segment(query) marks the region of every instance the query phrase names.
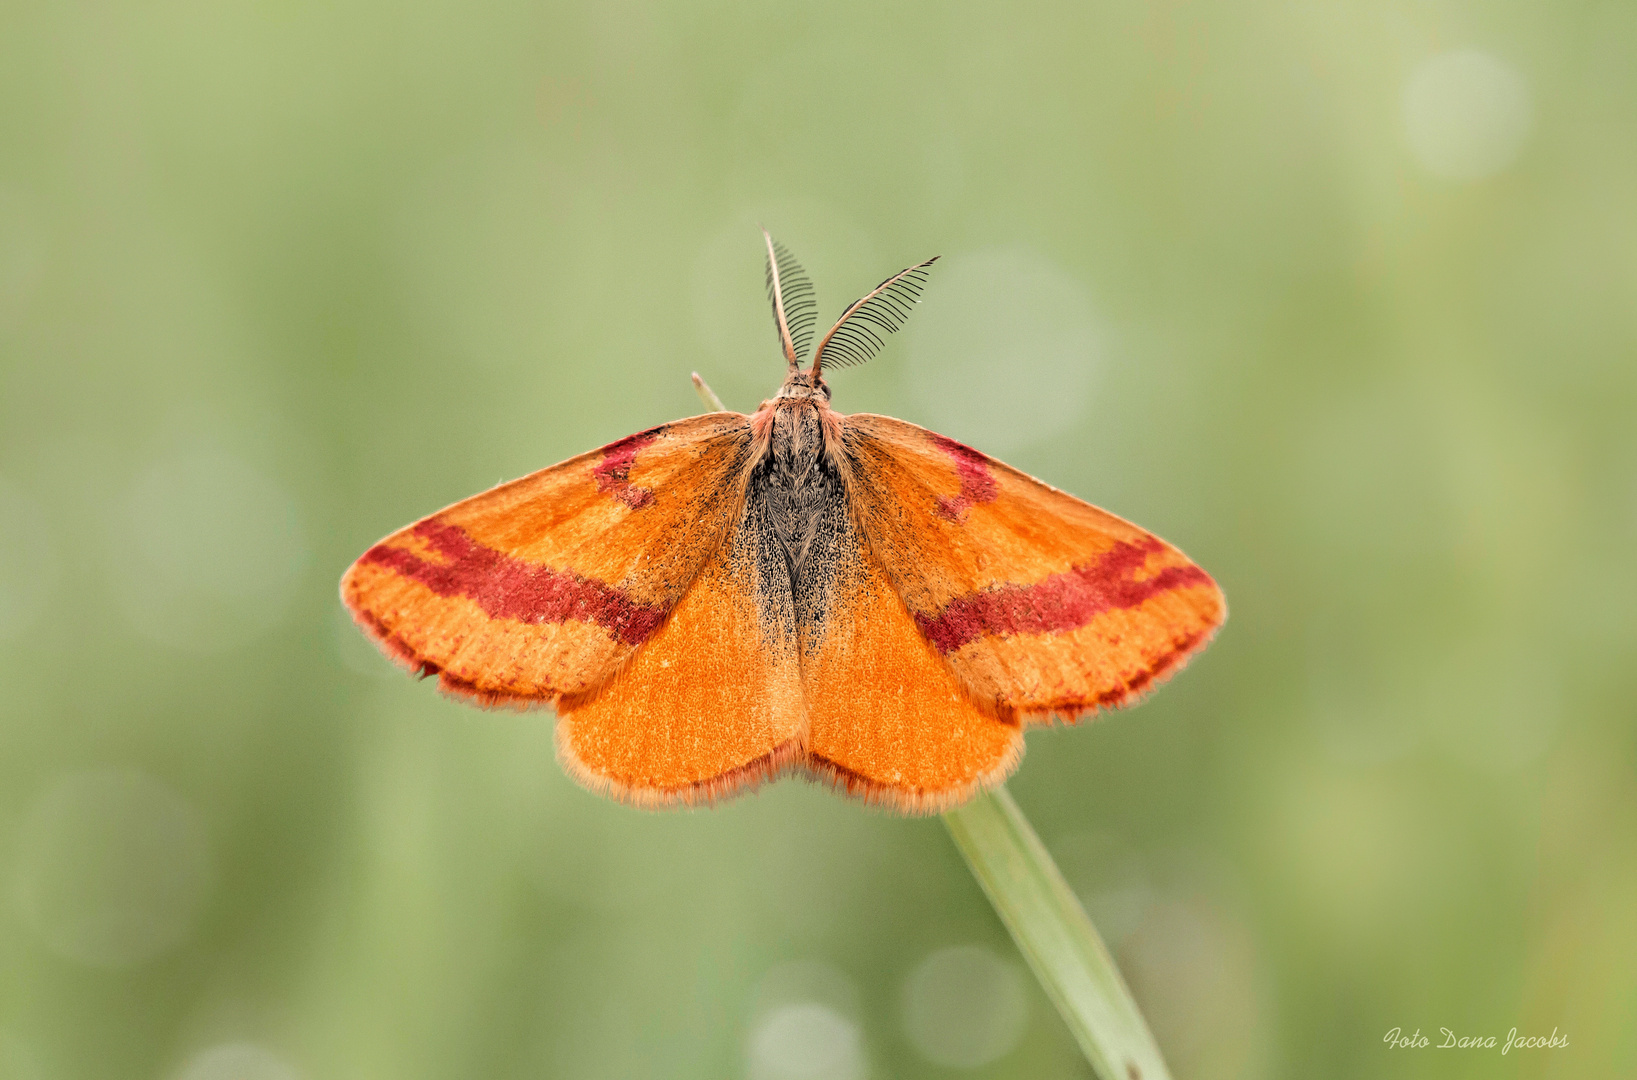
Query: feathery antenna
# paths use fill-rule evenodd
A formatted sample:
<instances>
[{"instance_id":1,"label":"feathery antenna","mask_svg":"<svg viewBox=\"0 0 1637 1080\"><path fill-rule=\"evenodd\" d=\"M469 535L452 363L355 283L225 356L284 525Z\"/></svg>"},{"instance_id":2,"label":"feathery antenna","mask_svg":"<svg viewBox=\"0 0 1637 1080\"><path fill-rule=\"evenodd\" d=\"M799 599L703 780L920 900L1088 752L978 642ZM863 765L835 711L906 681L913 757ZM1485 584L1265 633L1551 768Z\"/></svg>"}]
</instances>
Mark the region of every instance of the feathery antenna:
<instances>
[{"instance_id":1,"label":"feathery antenna","mask_svg":"<svg viewBox=\"0 0 1637 1080\"><path fill-rule=\"evenodd\" d=\"M865 363L884 345L883 335L896 332L904 325L927 280L927 271L938 255L887 278L869 293L846 308L837 322L821 340L814 356L812 372L816 376L824 366L850 366Z\"/></svg>"},{"instance_id":2,"label":"feathery antenna","mask_svg":"<svg viewBox=\"0 0 1637 1080\"><path fill-rule=\"evenodd\" d=\"M792 371L797 368L811 340L816 314L816 304L813 287L803 268L784 246L773 239L764 227L763 233L767 251L766 284L781 347Z\"/></svg>"}]
</instances>

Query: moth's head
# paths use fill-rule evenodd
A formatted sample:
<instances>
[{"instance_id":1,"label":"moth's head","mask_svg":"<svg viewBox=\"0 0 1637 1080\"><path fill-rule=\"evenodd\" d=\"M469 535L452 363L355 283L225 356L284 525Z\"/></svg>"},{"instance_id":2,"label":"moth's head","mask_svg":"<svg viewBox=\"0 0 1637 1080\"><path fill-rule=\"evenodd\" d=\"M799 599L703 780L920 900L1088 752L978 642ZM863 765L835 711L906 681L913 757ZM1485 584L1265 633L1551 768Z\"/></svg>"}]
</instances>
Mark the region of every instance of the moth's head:
<instances>
[{"instance_id":1,"label":"moth's head","mask_svg":"<svg viewBox=\"0 0 1637 1080\"><path fill-rule=\"evenodd\" d=\"M775 398L815 398L827 403L831 397L831 391L819 372L812 370L791 369L784 383Z\"/></svg>"}]
</instances>

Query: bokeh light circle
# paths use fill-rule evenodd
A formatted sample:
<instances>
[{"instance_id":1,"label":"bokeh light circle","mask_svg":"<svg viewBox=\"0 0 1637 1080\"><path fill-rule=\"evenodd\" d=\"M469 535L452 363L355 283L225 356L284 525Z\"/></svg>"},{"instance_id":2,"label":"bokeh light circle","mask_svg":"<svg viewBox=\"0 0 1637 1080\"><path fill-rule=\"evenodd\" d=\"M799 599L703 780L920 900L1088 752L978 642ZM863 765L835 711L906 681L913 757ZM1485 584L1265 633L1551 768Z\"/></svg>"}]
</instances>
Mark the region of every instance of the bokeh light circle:
<instances>
[{"instance_id":1,"label":"bokeh light circle","mask_svg":"<svg viewBox=\"0 0 1637 1080\"><path fill-rule=\"evenodd\" d=\"M937 431L990 452L1004 452L1031 445L1067 430L1084 416L1101 357L1101 340L1084 286L1052 263L1027 249L1006 248L950 257L934 265L924 297L907 330L906 390L915 405L917 420Z\"/></svg>"},{"instance_id":2,"label":"bokeh light circle","mask_svg":"<svg viewBox=\"0 0 1637 1080\"><path fill-rule=\"evenodd\" d=\"M1434 55L1417 67L1404 86L1402 106L1407 137L1414 156L1429 173L1451 181L1472 181L1498 173L1512 163L1520 151L1532 124L1533 108L1528 84L1515 68L1490 53L1472 48Z\"/></svg>"},{"instance_id":3,"label":"bokeh light circle","mask_svg":"<svg viewBox=\"0 0 1637 1080\"><path fill-rule=\"evenodd\" d=\"M102 769L62 776L39 796L23 819L14 880L16 897L23 919L55 954L95 968L122 968L150 960L179 945L191 933L211 885L211 856L204 819L198 810L174 791L145 774L134 770Z\"/></svg>"},{"instance_id":4,"label":"bokeh light circle","mask_svg":"<svg viewBox=\"0 0 1637 1080\"><path fill-rule=\"evenodd\" d=\"M143 473L127 492L113 539L126 611L141 633L166 645L198 652L217 652L236 647L281 618L308 560L306 540L294 500L277 484L235 456L220 454L191 454L160 460Z\"/></svg>"},{"instance_id":5,"label":"bokeh light circle","mask_svg":"<svg viewBox=\"0 0 1637 1080\"><path fill-rule=\"evenodd\" d=\"M866 1074L866 1064L858 1028L852 1021L827 1005L817 1002L798 1002L775 1007L761 1016L752 1030L747 1047L748 1073L752 1080L861 1080Z\"/></svg>"},{"instance_id":6,"label":"bokeh light circle","mask_svg":"<svg viewBox=\"0 0 1637 1080\"><path fill-rule=\"evenodd\" d=\"M967 945L936 950L913 969L903 986L903 1012L905 1032L917 1051L934 1063L957 1068L976 1068L1002 1058L1018 1044L1028 1020L1026 985L1018 967L983 947Z\"/></svg>"},{"instance_id":7,"label":"bokeh light circle","mask_svg":"<svg viewBox=\"0 0 1637 1080\"><path fill-rule=\"evenodd\" d=\"M231 1042L217 1045L201 1051L192 1057L176 1076L176 1080L301 1080L301 1074L271 1051L257 1044L248 1042Z\"/></svg>"}]
</instances>

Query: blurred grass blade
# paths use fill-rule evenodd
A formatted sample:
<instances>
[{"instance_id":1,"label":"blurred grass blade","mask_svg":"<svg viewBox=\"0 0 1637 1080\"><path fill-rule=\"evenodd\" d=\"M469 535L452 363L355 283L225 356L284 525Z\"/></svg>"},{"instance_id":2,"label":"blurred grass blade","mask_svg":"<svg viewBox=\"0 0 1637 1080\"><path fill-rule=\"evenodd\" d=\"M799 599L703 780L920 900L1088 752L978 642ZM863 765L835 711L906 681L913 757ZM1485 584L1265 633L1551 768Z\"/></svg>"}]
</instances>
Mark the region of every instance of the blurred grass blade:
<instances>
[{"instance_id":1,"label":"blurred grass blade","mask_svg":"<svg viewBox=\"0 0 1637 1080\"><path fill-rule=\"evenodd\" d=\"M728 411L721 401L714 392L697 372L692 372L691 377L694 386L703 403L713 411L720 412Z\"/></svg>"},{"instance_id":2,"label":"blurred grass blade","mask_svg":"<svg viewBox=\"0 0 1637 1080\"><path fill-rule=\"evenodd\" d=\"M1145 1021L1102 940L1040 840L1004 786L997 787L942 815L951 835L1034 972L1073 1033L1100 1080L1169 1080L1169 1073Z\"/></svg>"}]
</instances>

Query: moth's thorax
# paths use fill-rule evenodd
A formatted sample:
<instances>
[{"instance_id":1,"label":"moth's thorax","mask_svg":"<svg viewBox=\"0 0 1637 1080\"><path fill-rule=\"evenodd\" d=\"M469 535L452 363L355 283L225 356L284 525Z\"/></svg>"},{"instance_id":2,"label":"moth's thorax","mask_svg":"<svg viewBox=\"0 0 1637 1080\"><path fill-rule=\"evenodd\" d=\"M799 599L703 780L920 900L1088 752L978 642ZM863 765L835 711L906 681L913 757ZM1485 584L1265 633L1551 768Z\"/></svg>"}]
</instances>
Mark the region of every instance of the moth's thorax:
<instances>
[{"instance_id":1,"label":"moth's thorax","mask_svg":"<svg viewBox=\"0 0 1637 1080\"><path fill-rule=\"evenodd\" d=\"M790 596L797 626L816 627L835 563L834 550L845 524L844 483L838 463L841 443L840 417L829 409L823 395L778 397L764 404L751 423L761 447L749 474L747 515L766 543L760 550L772 561L763 566L763 586L775 590L762 598L775 609L780 595Z\"/></svg>"},{"instance_id":2,"label":"moth's thorax","mask_svg":"<svg viewBox=\"0 0 1637 1080\"><path fill-rule=\"evenodd\" d=\"M813 461L828 450L833 452L839 449L843 416L829 408L830 391L820 376L795 370L773 399L765 400L751 419L753 435L760 449L757 457L765 455L773 459L781 469L796 477L804 476Z\"/></svg>"},{"instance_id":3,"label":"moth's thorax","mask_svg":"<svg viewBox=\"0 0 1637 1080\"><path fill-rule=\"evenodd\" d=\"M769 453L776 473L782 474L789 486L800 486L824 450L824 432L819 409L812 401L777 401L773 410L769 446Z\"/></svg>"}]
</instances>

